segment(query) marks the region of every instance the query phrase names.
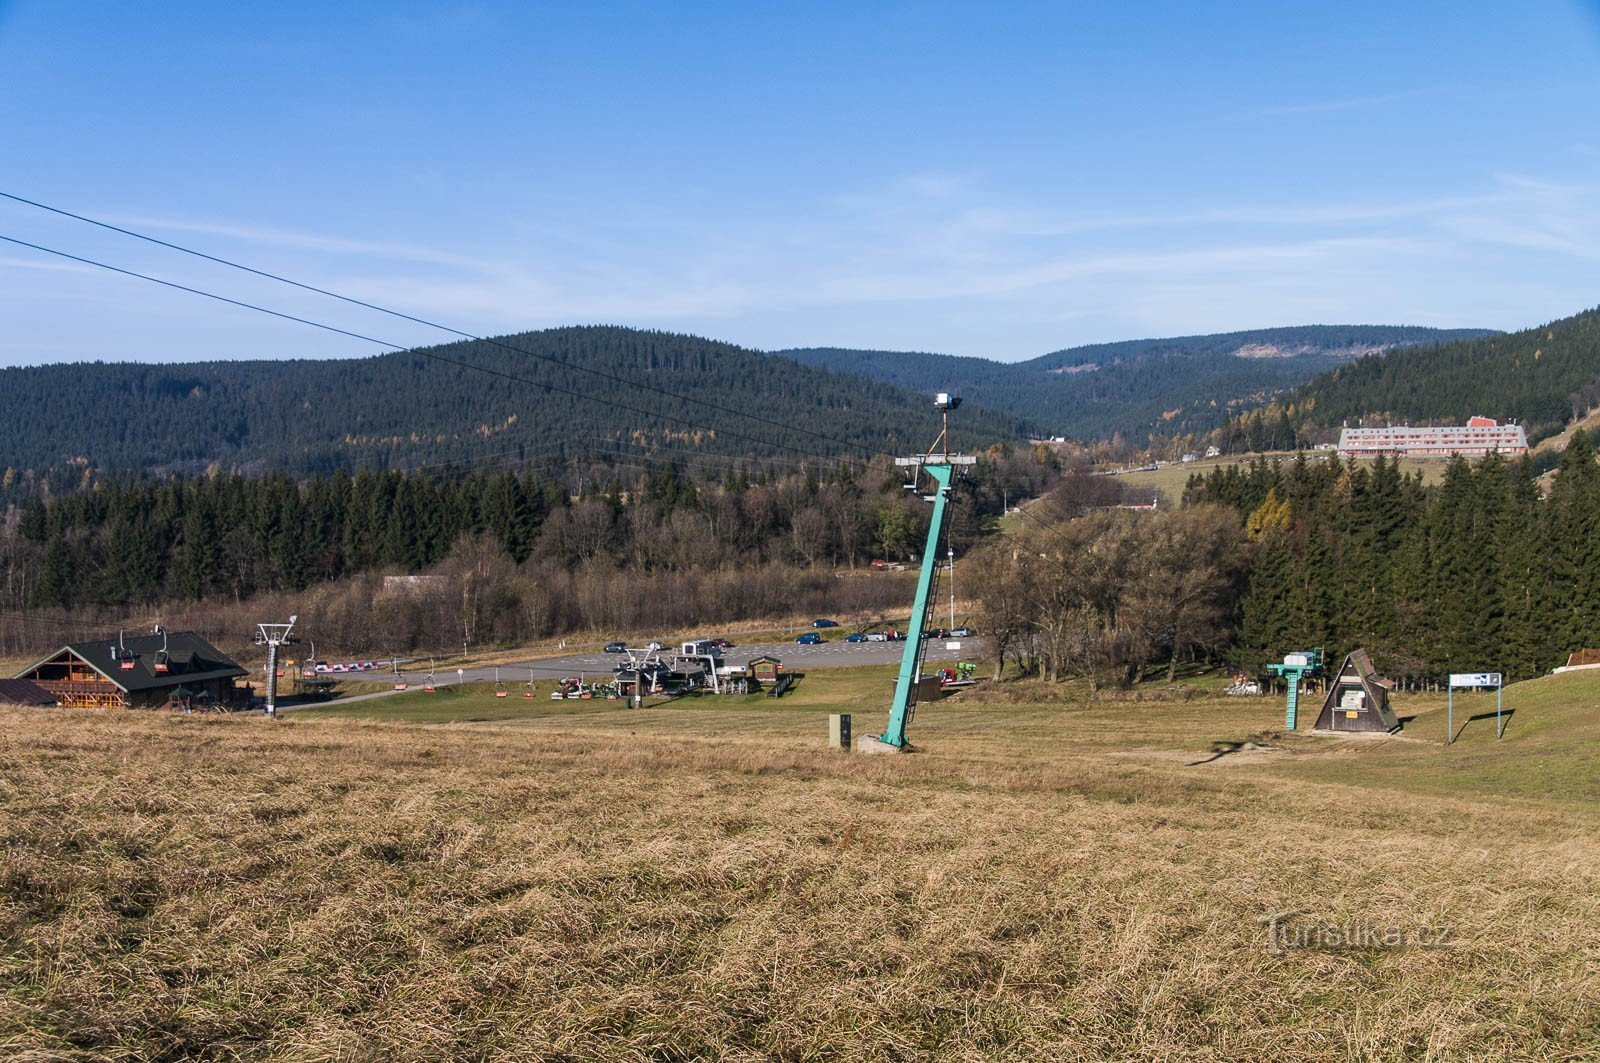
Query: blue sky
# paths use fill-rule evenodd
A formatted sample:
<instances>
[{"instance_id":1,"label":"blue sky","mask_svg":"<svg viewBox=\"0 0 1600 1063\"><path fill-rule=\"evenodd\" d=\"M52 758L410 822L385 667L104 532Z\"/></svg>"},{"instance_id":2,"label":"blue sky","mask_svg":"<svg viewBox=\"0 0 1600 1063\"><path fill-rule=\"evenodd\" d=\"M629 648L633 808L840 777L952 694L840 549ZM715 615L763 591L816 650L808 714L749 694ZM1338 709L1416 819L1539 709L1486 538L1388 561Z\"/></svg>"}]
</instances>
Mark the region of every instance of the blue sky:
<instances>
[{"instance_id":1,"label":"blue sky","mask_svg":"<svg viewBox=\"0 0 1600 1063\"><path fill-rule=\"evenodd\" d=\"M829 345L931 350L1014 360L1085 342L1319 322L1524 327L1600 303L1600 10L1580 3L945 4L125 3L0 0L0 187L484 334L578 323L613 323L693 332L761 348ZM360 355L374 348L0 246L0 363ZM0 232L411 344L443 338L0 202Z\"/></svg>"}]
</instances>

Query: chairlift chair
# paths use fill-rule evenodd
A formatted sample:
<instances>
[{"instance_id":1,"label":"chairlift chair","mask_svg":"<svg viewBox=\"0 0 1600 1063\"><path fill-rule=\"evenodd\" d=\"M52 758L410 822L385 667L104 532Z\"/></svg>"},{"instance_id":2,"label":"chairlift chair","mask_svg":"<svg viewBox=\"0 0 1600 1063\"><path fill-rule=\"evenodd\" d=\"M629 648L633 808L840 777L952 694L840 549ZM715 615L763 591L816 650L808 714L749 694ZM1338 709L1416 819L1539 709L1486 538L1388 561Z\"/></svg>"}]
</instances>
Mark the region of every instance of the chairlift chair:
<instances>
[{"instance_id":1,"label":"chairlift chair","mask_svg":"<svg viewBox=\"0 0 1600 1063\"><path fill-rule=\"evenodd\" d=\"M430 658L429 670L427 678L423 687L423 692L428 693L434 693L436 690L434 666L434 660Z\"/></svg>"},{"instance_id":2,"label":"chairlift chair","mask_svg":"<svg viewBox=\"0 0 1600 1063\"><path fill-rule=\"evenodd\" d=\"M498 699L504 699L508 697L508 691L501 682L499 666L495 668L495 697Z\"/></svg>"},{"instance_id":3,"label":"chairlift chair","mask_svg":"<svg viewBox=\"0 0 1600 1063\"><path fill-rule=\"evenodd\" d=\"M529 700L535 699L536 695L536 690L533 669L529 668L529 678L525 686L523 698Z\"/></svg>"}]
</instances>

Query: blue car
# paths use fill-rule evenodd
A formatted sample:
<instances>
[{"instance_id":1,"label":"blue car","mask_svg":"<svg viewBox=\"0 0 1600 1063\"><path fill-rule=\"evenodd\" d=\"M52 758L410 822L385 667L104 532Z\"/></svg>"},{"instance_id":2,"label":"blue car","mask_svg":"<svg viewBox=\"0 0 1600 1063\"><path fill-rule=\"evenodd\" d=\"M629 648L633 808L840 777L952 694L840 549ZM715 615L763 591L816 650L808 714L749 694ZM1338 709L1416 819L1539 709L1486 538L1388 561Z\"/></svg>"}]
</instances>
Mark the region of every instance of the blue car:
<instances>
[{"instance_id":1,"label":"blue car","mask_svg":"<svg viewBox=\"0 0 1600 1063\"><path fill-rule=\"evenodd\" d=\"M811 645L822 643L824 641L822 637L814 632L799 635L795 641L800 644Z\"/></svg>"},{"instance_id":2,"label":"blue car","mask_svg":"<svg viewBox=\"0 0 1600 1063\"><path fill-rule=\"evenodd\" d=\"M868 641L867 635L862 633L855 633L847 636L844 640L848 643L858 643Z\"/></svg>"},{"instance_id":3,"label":"blue car","mask_svg":"<svg viewBox=\"0 0 1600 1063\"><path fill-rule=\"evenodd\" d=\"M820 629L825 628L831 628L839 626L836 621L829 619L815 619L812 623L812 627Z\"/></svg>"}]
</instances>

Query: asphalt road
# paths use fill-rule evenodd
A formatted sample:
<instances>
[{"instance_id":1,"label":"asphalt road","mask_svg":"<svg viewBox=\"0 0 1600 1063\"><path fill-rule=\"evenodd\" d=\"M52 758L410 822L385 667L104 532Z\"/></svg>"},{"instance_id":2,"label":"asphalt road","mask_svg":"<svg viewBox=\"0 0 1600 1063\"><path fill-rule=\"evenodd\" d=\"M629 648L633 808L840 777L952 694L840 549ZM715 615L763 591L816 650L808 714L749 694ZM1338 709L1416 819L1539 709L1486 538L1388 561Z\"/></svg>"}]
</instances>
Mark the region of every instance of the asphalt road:
<instances>
[{"instance_id":1,"label":"asphalt road","mask_svg":"<svg viewBox=\"0 0 1600 1063\"><path fill-rule=\"evenodd\" d=\"M831 668L899 663L905 642L845 642L842 634L817 645L805 645L790 641L737 645L722 652L726 664L744 664L758 655L778 657L787 669ZM533 659L499 666L499 678L515 695L530 679L546 693L553 680L566 676L607 677L628 660L627 654L595 652ZM981 655L986 649L983 640L970 638L963 640L929 640L925 660L942 661ZM471 667L461 672L445 661L436 666L435 681L440 687L457 683L493 682L497 676L495 667ZM414 689L420 686L427 676L427 667L414 662L403 667L404 676ZM396 692L384 691L338 698L339 704L385 696ZM367 681L381 681L389 674L380 670L361 674L358 678ZM960 649L947 649L947 644L960 642Z\"/></svg>"}]
</instances>

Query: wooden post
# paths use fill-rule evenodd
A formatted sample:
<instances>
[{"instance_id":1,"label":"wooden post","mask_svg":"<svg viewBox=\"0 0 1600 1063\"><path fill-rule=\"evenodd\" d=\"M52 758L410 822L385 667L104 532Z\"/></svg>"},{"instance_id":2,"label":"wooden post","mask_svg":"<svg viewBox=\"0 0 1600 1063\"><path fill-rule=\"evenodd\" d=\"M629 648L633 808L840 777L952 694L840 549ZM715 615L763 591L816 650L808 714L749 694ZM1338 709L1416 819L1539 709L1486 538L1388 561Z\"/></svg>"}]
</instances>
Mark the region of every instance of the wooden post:
<instances>
[{"instance_id":1,"label":"wooden post","mask_svg":"<svg viewBox=\"0 0 1600 1063\"><path fill-rule=\"evenodd\" d=\"M847 714L829 714L829 746L847 752L851 750L851 716Z\"/></svg>"}]
</instances>

